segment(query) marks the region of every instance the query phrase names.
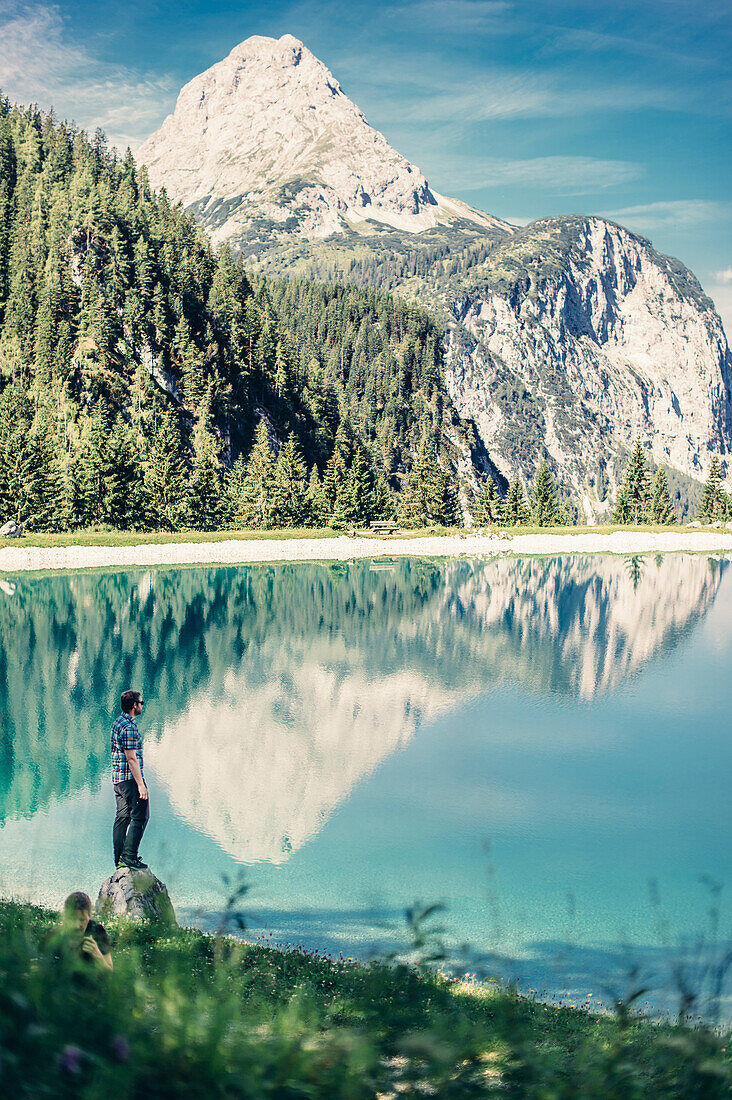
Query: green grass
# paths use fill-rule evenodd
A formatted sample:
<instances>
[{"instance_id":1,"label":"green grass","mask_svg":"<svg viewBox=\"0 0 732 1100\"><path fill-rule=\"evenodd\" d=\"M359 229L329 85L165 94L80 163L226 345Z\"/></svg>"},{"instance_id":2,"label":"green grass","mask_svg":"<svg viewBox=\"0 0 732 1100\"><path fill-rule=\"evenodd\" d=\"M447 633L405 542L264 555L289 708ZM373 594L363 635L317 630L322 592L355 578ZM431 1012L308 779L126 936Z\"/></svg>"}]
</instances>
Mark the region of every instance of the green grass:
<instances>
[{"instance_id":1,"label":"green grass","mask_svg":"<svg viewBox=\"0 0 732 1100\"><path fill-rule=\"evenodd\" d=\"M242 540L332 539L344 535L345 531L328 528L312 528L261 530L236 530L161 532L138 532L99 528L91 528L73 532L49 533L28 533L16 538L0 538L0 547L43 548L111 546L116 547L189 543L214 543L229 540ZM545 527L527 526L513 527L496 524L489 529L494 532L504 530L514 536L528 534L561 534L569 536L583 534L608 534L619 531L693 534L693 530L714 531L709 527L690 529L681 525L660 527L651 525L628 526L608 525L588 527L579 526L557 527ZM381 535L366 529L357 529L356 534L360 537L377 539L386 538L417 538L441 535L472 534L469 530L435 526L427 528L400 530L394 535Z\"/></svg>"},{"instance_id":2,"label":"green grass","mask_svg":"<svg viewBox=\"0 0 732 1100\"><path fill-rule=\"evenodd\" d=\"M657 1097L728 1097L732 1075L726 1039L705 1028L659 1025L633 1016L624 1005L617 1017L537 1002L494 983L477 987L455 982L426 967L357 962L293 950L286 951L187 929L161 930L139 925L111 924L114 973L77 972L45 957L38 944L55 915L30 905L0 901L0 1082L3 1095L21 1097L143 1098L293 1098L460 1097L525 1097L534 1100L652 1100Z\"/></svg>"}]
</instances>

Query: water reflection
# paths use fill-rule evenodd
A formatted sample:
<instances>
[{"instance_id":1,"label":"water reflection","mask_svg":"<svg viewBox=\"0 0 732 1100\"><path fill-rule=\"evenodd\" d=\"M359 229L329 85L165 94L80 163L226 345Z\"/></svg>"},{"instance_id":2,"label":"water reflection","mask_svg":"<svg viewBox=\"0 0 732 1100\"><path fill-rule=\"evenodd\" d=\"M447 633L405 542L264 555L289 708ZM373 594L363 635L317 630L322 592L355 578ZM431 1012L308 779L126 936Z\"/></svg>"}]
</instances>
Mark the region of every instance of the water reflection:
<instances>
[{"instance_id":1,"label":"water reflection","mask_svg":"<svg viewBox=\"0 0 732 1100\"><path fill-rule=\"evenodd\" d=\"M412 739L420 723L502 683L589 699L612 689L657 655L673 646L712 605L726 562L674 555L638 571L616 558L564 558L439 563L401 560L388 569L356 565L282 565L69 576L7 581L0 602L0 820L31 814L50 801L99 784L108 767L108 730L121 686L135 683L145 691L148 759L166 787L174 809L237 859L281 862L316 834L333 809L385 758Z\"/></svg>"}]
</instances>

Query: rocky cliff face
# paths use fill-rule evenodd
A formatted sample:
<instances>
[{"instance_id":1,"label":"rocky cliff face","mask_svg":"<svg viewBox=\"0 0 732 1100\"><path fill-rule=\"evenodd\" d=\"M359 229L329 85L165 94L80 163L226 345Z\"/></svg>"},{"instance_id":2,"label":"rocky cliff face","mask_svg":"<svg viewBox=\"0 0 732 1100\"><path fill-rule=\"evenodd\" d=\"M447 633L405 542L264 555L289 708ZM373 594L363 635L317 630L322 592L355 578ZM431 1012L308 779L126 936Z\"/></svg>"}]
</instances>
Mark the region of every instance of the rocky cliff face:
<instances>
[{"instance_id":1,"label":"rocky cliff face","mask_svg":"<svg viewBox=\"0 0 732 1100\"><path fill-rule=\"evenodd\" d=\"M600 218L555 218L537 222L493 250L483 264L468 272L461 286L443 289L447 332L447 384L459 413L474 420L493 460L507 479L519 474L527 483L533 478L538 460L546 456L558 479L581 500L588 518L601 514L608 495L614 496L625 451L636 437L647 443L650 459L698 480L706 476L713 453L727 455L732 437L732 359L718 314L694 277L681 264L657 253L647 240Z\"/></svg>"},{"instance_id":2,"label":"rocky cliff face","mask_svg":"<svg viewBox=\"0 0 732 1100\"><path fill-rule=\"evenodd\" d=\"M191 209L217 240L232 239L254 246L288 236L320 238L349 229L368 229L368 222L414 232L462 218L487 228L498 220L432 192L420 170L395 151L381 134L369 126L360 110L346 95L329 70L298 40L287 34L279 39L255 36L238 45L226 58L186 84L179 95L174 113L140 148L137 158L148 165L151 182Z\"/></svg>"},{"instance_id":3,"label":"rocky cliff face","mask_svg":"<svg viewBox=\"0 0 732 1100\"><path fill-rule=\"evenodd\" d=\"M182 89L174 112L140 149L137 158L148 165L151 181L185 204L217 240L226 240L268 274L345 278L401 293L438 314L445 327L447 389L460 414L474 421L485 449L502 474L531 482L543 457L589 520L607 514L630 444L640 437L654 462L669 465L685 495L706 476L714 452L726 458L732 448L732 360L718 315L693 275L678 261L659 255L647 240L597 217L546 218L521 230L432 191L421 172L393 150L347 97L328 69L291 35L280 39L252 37Z\"/></svg>"}]
</instances>

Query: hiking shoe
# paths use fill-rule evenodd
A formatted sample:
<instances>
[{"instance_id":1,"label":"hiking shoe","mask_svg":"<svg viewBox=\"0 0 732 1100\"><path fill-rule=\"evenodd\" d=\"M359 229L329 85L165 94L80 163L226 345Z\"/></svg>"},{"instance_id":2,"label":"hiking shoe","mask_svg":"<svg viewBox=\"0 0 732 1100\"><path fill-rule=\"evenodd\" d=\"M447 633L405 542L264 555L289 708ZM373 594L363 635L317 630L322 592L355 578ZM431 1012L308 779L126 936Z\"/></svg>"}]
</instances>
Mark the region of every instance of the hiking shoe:
<instances>
[{"instance_id":1,"label":"hiking shoe","mask_svg":"<svg viewBox=\"0 0 732 1100\"><path fill-rule=\"evenodd\" d=\"M127 867L131 869L141 870L142 869L148 869L148 865L139 859L139 857L128 857L122 856L118 865L120 867Z\"/></svg>"}]
</instances>

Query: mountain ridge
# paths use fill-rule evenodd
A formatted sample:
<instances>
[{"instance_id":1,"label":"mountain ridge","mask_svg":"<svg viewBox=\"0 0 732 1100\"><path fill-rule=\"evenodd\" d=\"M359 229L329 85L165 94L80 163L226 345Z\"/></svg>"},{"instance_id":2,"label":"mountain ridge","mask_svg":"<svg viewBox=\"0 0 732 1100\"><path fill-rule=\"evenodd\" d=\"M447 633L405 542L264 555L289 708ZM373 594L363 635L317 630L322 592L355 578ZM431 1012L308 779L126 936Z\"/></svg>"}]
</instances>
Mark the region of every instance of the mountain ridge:
<instances>
[{"instance_id":1,"label":"mountain ridge","mask_svg":"<svg viewBox=\"0 0 732 1100\"><path fill-rule=\"evenodd\" d=\"M138 152L155 184L165 184L217 241L226 240L248 265L265 274L353 282L395 292L434 312L444 330L446 387L458 412L477 425L481 444L505 480L518 476L528 485L545 458L564 491L579 500L589 521L607 514L627 452L636 436L642 439L652 463L668 465L691 489L707 475L713 453L721 455L725 468L732 446L732 359L719 316L693 274L679 261L658 253L647 239L596 215L544 218L520 228L434 193L419 169L395 152L346 96L329 70L294 37L249 39L182 89L175 112ZM284 111L288 153L287 168L272 177L269 145L257 145L258 132L282 133ZM175 166L188 153L203 148L214 161L181 192ZM202 130L201 102L221 113ZM237 175L243 164L247 171L258 156L255 176ZM237 111L245 92L250 96L243 116ZM322 112L316 126L307 115ZM230 143L222 154L222 134Z\"/></svg>"}]
</instances>

